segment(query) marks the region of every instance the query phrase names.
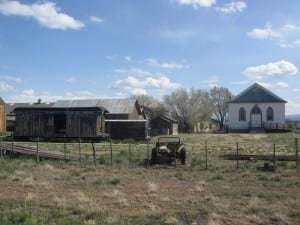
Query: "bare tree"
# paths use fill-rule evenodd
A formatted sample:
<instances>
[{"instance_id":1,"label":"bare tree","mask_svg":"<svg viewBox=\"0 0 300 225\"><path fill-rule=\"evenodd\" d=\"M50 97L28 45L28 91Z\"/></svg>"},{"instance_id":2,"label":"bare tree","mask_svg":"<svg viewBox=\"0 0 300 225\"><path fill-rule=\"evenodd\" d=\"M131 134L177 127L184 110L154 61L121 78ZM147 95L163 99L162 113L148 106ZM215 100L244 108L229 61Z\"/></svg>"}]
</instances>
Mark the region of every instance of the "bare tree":
<instances>
[{"instance_id":1,"label":"bare tree","mask_svg":"<svg viewBox=\"0 0 300 225\"><path fill-rule=\"evenodd\" d=\"M173 115L174 116L175 116L179 122L181 126L181 129L188 131L190 128L188 120L189 106L189 98L188 93L183 88L179 90L173 92L169 95L164 96L164 101L170 112L171 111Z\"/></svg>"},{"instance_id":2,"label":"bare tree","mask_svg":"<svg viewBox=\"0 0 300 225\"><path fill-rule=\"evenodd\" d=\"M185 131L192 131L193 127L197 122L206 120L210 118L212 110L210 98L208 92L200 89L187 89L189 90L180 89L164 97L164 102L171 110L176 116L181 123L181 129Z\"/></svg>"},{"instance_id":3,"label":"bare tree","mask_svg":"<svg viewBox=\"0 0 300 225\"><path fill-rule=\"evenodd\" d=\"M229 89L222 87L215 87L210 90L210 95L211 101L213 105L213 115L217 120L219 124L220 130L223 130L225 124L226 125L228 121L228 101L232 98L232 94L229 90Z\"/></svg>"}]
</instances>

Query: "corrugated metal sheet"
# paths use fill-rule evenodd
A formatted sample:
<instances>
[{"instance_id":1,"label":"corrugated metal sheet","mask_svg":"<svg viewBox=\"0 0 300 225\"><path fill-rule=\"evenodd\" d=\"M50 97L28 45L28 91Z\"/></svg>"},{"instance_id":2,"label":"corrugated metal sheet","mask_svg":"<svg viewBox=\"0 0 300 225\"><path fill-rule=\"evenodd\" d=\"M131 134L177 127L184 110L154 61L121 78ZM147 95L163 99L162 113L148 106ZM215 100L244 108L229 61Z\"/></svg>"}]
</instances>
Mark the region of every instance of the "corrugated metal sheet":
<instances>
[{"instance_id":1,"label":"corrugated metal sheet","mask_svg":"<svg viewBox=\"0 0 300 225\"><path fill-rule=\"evenodd\" d=\"M53 106L54 107L62 107L66 108L71 107L102 107L106 108L109 112L109 113L116 114L130 114L133 110L135 106L136 100L134 99L92 99L88 100L60 100L56 102Z\"/></svg>"}]
</instances>

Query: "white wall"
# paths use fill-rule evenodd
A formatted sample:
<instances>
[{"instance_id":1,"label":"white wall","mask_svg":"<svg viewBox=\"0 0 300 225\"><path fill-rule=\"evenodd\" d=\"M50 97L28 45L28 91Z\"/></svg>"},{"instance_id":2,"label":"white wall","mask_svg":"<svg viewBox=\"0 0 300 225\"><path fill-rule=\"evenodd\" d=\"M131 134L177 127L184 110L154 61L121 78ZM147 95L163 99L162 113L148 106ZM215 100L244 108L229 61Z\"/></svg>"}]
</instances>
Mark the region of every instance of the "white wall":
<instances>
[{"instance_id":1,"label":"white wall","mask_svg":"<svg viewBox=\"0 0 300 225\"><path fill-rule=\"evenodd\" d=\"M228 123L229 129L249 129L250 115L252 109L255 105L255 103L229 103L229 109L228 113L229 119ZM285 103L257 103L257 104L260 108L262 112L262 122L267 122L266 119L266 111L268 107L272 107L273 109L274 116L274 120L269 122L280 123L284 123L285 121ZM239 121L239 108L244 107L246 111L246 121Z\"/></svg>"}]
</instances>

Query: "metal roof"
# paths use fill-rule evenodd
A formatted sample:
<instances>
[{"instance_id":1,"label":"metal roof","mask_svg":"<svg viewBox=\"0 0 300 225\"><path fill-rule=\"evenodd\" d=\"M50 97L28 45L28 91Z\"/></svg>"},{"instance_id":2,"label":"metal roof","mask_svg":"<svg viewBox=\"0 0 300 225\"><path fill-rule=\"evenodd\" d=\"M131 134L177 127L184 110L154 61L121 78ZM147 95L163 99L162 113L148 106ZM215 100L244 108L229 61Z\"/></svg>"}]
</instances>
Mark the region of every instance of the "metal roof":
<instances>
[{"instance_id":1,"label":"metal roof","mask_svg":"<svg viewBox=\"0 0 300 225\"><path fill-rule=\"evenodd\" d=\"M281 102L282 103L286 103L286 101L276 95L262 86L257 83L255 83L248 88L232 99L229 103L260 103L264 102L271 103Z\"/></svg>"},{"instance_id":2,"label":"metal roof","mask_svg":"<svg viewBox=\"0 0 300 225\"><path fill-rule=\"evenodd\" d=\"M13 113L17 114L18 113L31 112L29 113L37 112L35 113L50 112L54 112L54 113L58 112L62 112L66 113L71 112L86 112L84 113L91 112L100 112L104 114L106 111L106 109L102 107L78 107L74 108L70 107L65 108L61 107L23 107L19 107L14 109Z\"/></svg>"},{"instance_id":3,"label":"metal roof","mask_svg":"<svg viewBox=\"0 0 300 225\"><path fill-rule=\"evenodd\" d=\"M59 100L52 106L57 108L60 107L66 108L70 107L74 108L79 107L103 107L107 109L111 114L131 114L136 104L136 99L91 99L89 100ZM140 111L140 109L138 106L138 110Z\"/></svg>"},{"instance_id":4,"label":"metal roof","mask_svg":"<svg viewBox=\"0 0 300 225\"><path fill-rule=\"evenodd\" d=\"M6 114L10 114L11 113L17 108L29 108L27 107L34 108L46 108L51 107L55 104L52 102L48 103L7 103L6 106Z\"/></svg>"}]
</instances>

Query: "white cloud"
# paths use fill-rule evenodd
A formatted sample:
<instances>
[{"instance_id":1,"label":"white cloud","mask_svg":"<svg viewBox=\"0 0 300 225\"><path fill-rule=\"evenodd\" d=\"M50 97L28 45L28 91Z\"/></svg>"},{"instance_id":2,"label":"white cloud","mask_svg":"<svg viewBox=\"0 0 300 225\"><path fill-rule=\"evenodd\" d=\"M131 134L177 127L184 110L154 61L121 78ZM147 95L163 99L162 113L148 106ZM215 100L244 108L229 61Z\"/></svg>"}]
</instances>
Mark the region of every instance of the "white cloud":
<instances>
[{"instance_id":1,"label":"white cloud","mask_svg":"<svg viewBox=\"0 0 300 225\"><path fill-rule=\"evenodd\" d=\"M293 91L296 92L300 92L300 88L294 88Z\"/></svg>"},{"instance_id":2,"label":"white cloud","mask_svg":"<svg viewBox=\"0 0 300 225\"><path fill-rule=\"evenodd\" d=\"M129 69L115 69L115 72L118 73L124 73L132 75L145 76L151 76L151 73L150 72L135 68L131 68Z\"/></svg>"},{"instance_id":3,"label":"white cloud","mask_svg":"<svg viewBox=\"0 0 300 225\"><path fill-rule=\"evenodd\" d=\"M130 93L133 95L147 95L147 93L148 95L147 90L143 89L135 88L133 89L132 89Z\"/></svg>"},{"instance_id":4,"label":"white cloud","mask_svg":"<svg viewBox=\"0 0 300 225\"><path fill-rule=\"evenodd\" d=\"M298 72L298 70L296 66L290 62L283 60L280 61L267 63L268 64L258 66L250 67L246 68L243 72L244 75L251 79L255 79L259 80L265 77L275 77L292 76L296 75Z\"/></svg>"},{"instance_id":5,"label":"white cloud","mask_svg":"<svg viewBox=\"0 0 300 225\"><path fill-rule=\"evenodd\" d=\"M300 46L300 25L290 24L286 24L281 27L277 28L273 28L271 24L267 23L264 28L256 28L247 33L248 36L255 39L262 40L269 40L273 41L279 46L283 48L299 48Z\"/></svg>"},{"instance_id":6,"label":"white cloud","mask_svg":"<svg viewBox=\"0 0 300 225\"><path fill-rule=\"evenodd\" d=\"M241 1L236 1L238 2L233 2L225 4L223 7L216 7L216 10L221 12L223 13L230 14L239 13L243 11L247 8L247 4L245 2Z\"/></svg>"},{"instance_id":7,"label":"white cloud","mask_svg":"<svg viewBox=\"0 0 300 225\"><path fill-rule=\"evenodd\" d=\"M9 1L5 0L0 2L0 13L7 16L21 16L35 19L40 25L48 28L55 29L79 29L85 26L81 21L77 20L70 16L66 14L60 12L60 8L57 7L55 3L51 2L40 2L29 5L23 4L17 1Z\"/></svg>"},{"instance_id":8,"label":"white cloud","mask_svg":"<svg viewBox=\"0 0 300 225\"><path fill-rule=\"evenodd\" d=\"M209 87L213 87L218 85L219 80L218 76L214 75L212 76L210 76L207 80L203 80L202 83L207 84L208 84Z\"/></svg>"},{"instance_id":9,"label":"white cloud","mask_svg":"<svg viewBox=\"0 0 300 225\"><path fill-rule=\"evenodd\" d=\"M277 82L275 85L276 87L281 88L288 88L289 87L288 83L284 82Z\"/></svg>"},{"instance_id":10,"label":"white cloud","mask_svg":"<svg viewBox=\"0 0 300 225\"><path fill-rule=\"evenodd\" d=\"M26 102L30 103L37 102L38 99L42 99L43 102L54 102L58 100L68 100L87 99L108 98L108 96L104 96L96 95L87 90L71 92L67 91L61 95L52 95L52 94L48 92L38 93L33 89L27 89L15 95L10 96L6 98L6 102L16 103L21 102Z\"/></svg>"},{"instance_id":11,"label":"white cloud","mask_svg":"<svg viewBox=\"0 0 300 225\"><path fill-rule=\"evenodd\" d=\"M104 19L94 16L90 16L90 20L95 23L100 24L104 22Z\"/></svg>"},{"instance_id":12,"label":"white cloud","mask_svg":"<svg viewBox=\"0 0 300 225\"><path fill-rule=\"evenodd\" d=\"M195 9L198 9L200 7L210 7L216 3L216 0L173 0L170 2L176 2L181 5L187 5L191 6Z\"/></svg>"},{"instance_id":13,"label":"white cloud","mask_svg":"<svg viewBox=\"0 0 300 225\"><path fill-rule=\"evenodd\" d=\"M8 92L14 89L15 88L11 85L5 82L1 81L0 82L0 92Z\"/></svg>"},{"instance_id":14,"label":"white cloud","mask_svg":"<svg viewBox=\"0 0 300 225\"><path fill-rule=\"evenodd\" d=\"M35 92L33 89L26 89L28 90L24 90L22 93L23 95L30 96L34 96Z\"/></svg>"},{"instance_id":15,"label":"white cloud","mask_svg":"<svg viewBox=\"0 0 300 225\"><path fill-rule=\"evenodd\" d=\"M73 77L70 77L66 79L66 82L70 84L75 84L73 83L77 82L77 78Z\"/></svg>"},{"instance_id":16,"label":"white cloud","mask_svg":"<svg viewBox=\"0 0 300 225\"><path fill-rule=\"evenodd\" d=\"M149 65L157 67L159 67L167 69L188 69L189 67L189 65L185 64L181 64L173 62L162 63L157 60L158 59L153 58L149 58L147 59L146 60L146 61Z\"/></svg>"},{"instance_id":17,"label":"white cloud","mask_svg":"<svg viewBox=\"0 0 300 225\"><path fill-rule=\"evenodd\" d=\"M130 56L125 56L125 60L129 62L133 61L132 60L132 57Z\"/></svg>"},{"instance_id":18,"label":"white cloud","mask_svg":"<svg viewBox=\"0 0 300 225\"><path fill-rule=\"evenodd\" d=\"M17 83L21 83L22 81L22 79L18 77L8 76L0 76L0 81L13 82Z\"/></svg>"},{"instance_id":19,"label":"white cloud","mask_svg":"<svg viewBox=\"0 0 300 225\"><path fill-rule=\"evenodd\" d=\"M146 94L148 89L149 90L160 90L171 89L175 89L180 87L180 84L171 82L169 78L162 74L159 74L159 78L147 77L143 79L139 79L131 76L126 77L128 78L118 80L112 84L112 87L118 89L122 89L132 94L140 93Z\"/></svg>"},{"instance_id":20,"label":"white cloud","mask_svg":"<svg viewBox=\"0 0 300 225\"><path fill-rule=\"evenodd\" d=\"M247 32L247 35L250 37L257 39L263 40L267 39L280 38L281 35L280 32L277 31L273 29L271 24L269 23L268 22L265 26L265 28L256 28L249 32Z\"/></svg>"}]
</instances>

